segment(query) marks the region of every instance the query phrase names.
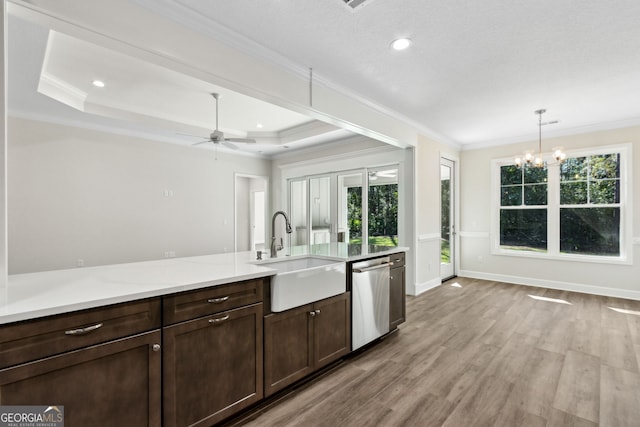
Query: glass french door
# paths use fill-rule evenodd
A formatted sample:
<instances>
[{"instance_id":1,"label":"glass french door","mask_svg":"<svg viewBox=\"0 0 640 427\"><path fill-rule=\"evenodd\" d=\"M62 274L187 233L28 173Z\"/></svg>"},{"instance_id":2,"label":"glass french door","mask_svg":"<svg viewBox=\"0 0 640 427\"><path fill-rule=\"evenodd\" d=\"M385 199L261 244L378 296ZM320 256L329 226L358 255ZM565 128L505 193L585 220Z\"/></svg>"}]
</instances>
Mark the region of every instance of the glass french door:
<instances>
[{"instance_id":1,"label":"glass french door","mask_svg":"<svg viewBox=\"0 0 640 427\"><path fill-rule=\"evenodd\" d=\"M441 181L441 253L440 276L443 281L456 275L455 266L455 243L456 228L455 221L455 207L454 203L455 199L455 181L455 163L449 159L441 158L441 165L440 169Z\"/></svg>"}]
</instances>

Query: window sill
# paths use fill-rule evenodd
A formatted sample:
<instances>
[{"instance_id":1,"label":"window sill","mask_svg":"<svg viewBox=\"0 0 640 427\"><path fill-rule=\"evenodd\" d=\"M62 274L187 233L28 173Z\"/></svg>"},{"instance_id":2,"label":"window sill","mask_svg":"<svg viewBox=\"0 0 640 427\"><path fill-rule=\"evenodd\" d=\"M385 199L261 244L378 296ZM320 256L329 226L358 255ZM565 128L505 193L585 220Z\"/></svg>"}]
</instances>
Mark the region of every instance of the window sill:
<instances>
[{"instance_id":1,"label":"window sill","mask_svg":"<svg viewBox=\"0 0 640 427\"><path fill-rule=\"evenodd\" d=\"M630 253L628 256L613 257L607 256L579 255L571 254L551 254L542 252L524 251L506 250L498 248L494 248L491 255L517 257L535 259L541 259L553 261L562 261L573 262L606 264L619 265L632 265Z\"/></svg>"}]
</instances>

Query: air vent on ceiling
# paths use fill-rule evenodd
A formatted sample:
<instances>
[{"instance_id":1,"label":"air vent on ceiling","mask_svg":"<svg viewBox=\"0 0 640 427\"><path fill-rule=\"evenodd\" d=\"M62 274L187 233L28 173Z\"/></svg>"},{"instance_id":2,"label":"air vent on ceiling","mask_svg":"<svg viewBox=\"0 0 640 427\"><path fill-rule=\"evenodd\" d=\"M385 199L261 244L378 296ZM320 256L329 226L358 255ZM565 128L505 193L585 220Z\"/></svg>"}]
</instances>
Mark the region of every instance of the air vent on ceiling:
<instances>
[{"instance_id":1,"label":"air vent on ceiling","mask_svg":"<svg viewBox=\"0 0 640 427\"><path fill-rule=\"evenodd\" d=\"M373 0L343 0L344 3L352 9L355 9Z\"/></svg>"}]
</instances>

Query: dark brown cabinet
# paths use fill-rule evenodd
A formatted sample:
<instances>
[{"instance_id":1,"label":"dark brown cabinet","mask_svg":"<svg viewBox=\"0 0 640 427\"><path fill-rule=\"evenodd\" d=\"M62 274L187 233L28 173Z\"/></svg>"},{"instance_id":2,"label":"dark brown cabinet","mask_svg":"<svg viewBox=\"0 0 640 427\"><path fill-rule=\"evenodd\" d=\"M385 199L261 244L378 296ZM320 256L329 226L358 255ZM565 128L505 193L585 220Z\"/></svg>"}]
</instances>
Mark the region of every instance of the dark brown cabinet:
<instances>
[{"instance_id":1,"label":"dark brown cabinet","mask_svg":"<svg viewBox=\"0 0 640 427\"><path fill-rule=\"evenodd\" d=\"M282 312L270 314L264 317L265 347L265 396L270 395L303 378L318 369L348 354L350 347L350 294L348 292L337 296Z\"/></svg>"},{"instance_id":2,"label":"dark brown cabinet","mask_svg":"<svg viewBox=\"0 0 640 427\"><path fill-rule=\"evenodd\" d=\"M255 294L262 298L262 280L243 282L229 286L214 287L208 290L187 293L165 300L164 313L181 311L172 306L177 302L191 311L202 301L202 308L195 309L199 315L210 311L211 314L163 327L164 426L210 426L259 401L263 396L263 307L261 302L230 309L228 301L234 299L234 295L242 295L235 305L254 300ZM228 310L219 311L221 307Z\"/></svg>"},{"instance_id":3,"label":"dark brown cabinet","mask_svg":"<svg viewBox=\"0 0 640 427\"><path fill-rule=\"evenodd\" d=\"M0 346L7 357L2 359L3 364L20 360L24 362L0 370L0 405L64 405L66 425L124 425L161 426L161 333L159 329L113 340L119 334L159 326L159 299L118 305L4 326L0 330ZM33 359L52 352L51 348L62 353ZM86 344L83 348L76 348L81 344ZM47 351L47 343L52 345Z\"/></svg>"},{"instance_id":4,"label":"dark brown cabinet","mask_svg":"<svg viewBox=\"0 0 640 427\"><path fill-rule=\"evenodd\" d=\"M391 255L391 261L393 265L390 271L390 330L393 330L406 320L406 289L405 266L405 253L400 253Z\"/></svg>"}]
</instances>

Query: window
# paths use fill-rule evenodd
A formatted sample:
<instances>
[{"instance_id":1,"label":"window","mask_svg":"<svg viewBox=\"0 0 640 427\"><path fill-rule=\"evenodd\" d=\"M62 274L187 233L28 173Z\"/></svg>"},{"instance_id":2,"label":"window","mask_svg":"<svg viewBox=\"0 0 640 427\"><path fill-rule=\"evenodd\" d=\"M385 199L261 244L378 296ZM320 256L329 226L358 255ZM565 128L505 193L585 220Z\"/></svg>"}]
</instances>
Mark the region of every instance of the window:
<instances>
[{"instance_id":1,"label":"window","mask_svg":"<svg viewBox=\"0 0 640 427\"><path fill-rule=\"evenodd\" d=\"M500 203L500 247L514 250L547 251L547 202L548 198L547 183L548 170L546 164L541 167L518 167L514 165L500 166L500 188L501 192Z\"/></svg>"},{"instance_id":2,"label":"window","mask_svg":"<svg viewBox=\"0 0 640 427\"><path fill-rule=\"evenodd\" d=\"M610 256L620 256L620 153L568 158L560 167L560 252L565 253Z\"/></svg>"},{"instance_id":3,"label":"window","mask_svg":"<svg viewBox=\"0 0 640 427\"><path fill-rule=\"evenodd\" d=\"M519 167L509 162L494 161L494 172L497 182L494 201L496 206L494 253L549 257L563 259L585 259L617 262L626 261L631 249L629 238L625 239L625 232L630 233L630 204L625 200L626 188L630 183L626 161L630 156L630 145L571 153L562 164L549 160L542 167L528 166Z\"/></svg>"},{"instance_id":4,"label":"window","mask_svg":"<svg viewBox=\"0 0 640 427\"><path fill-rule=\"evenodd\" d=\"M368 243L372 245L389 246L398 246L398 168L370 171L368 175L369 176L368 199Z\"/></svg>"},{"instance_id":5,"label":"window","mask_svg":"<svg viewBox=\"0 0 640 427\"><path fill-rule=\"evenodd\" d=\"M289 205L291 222L294 229L291 241L292 246L336 242L390 246L398 246L398 165L342 172L330 174L289 179Z\"/></svg>"}]
</instances>

